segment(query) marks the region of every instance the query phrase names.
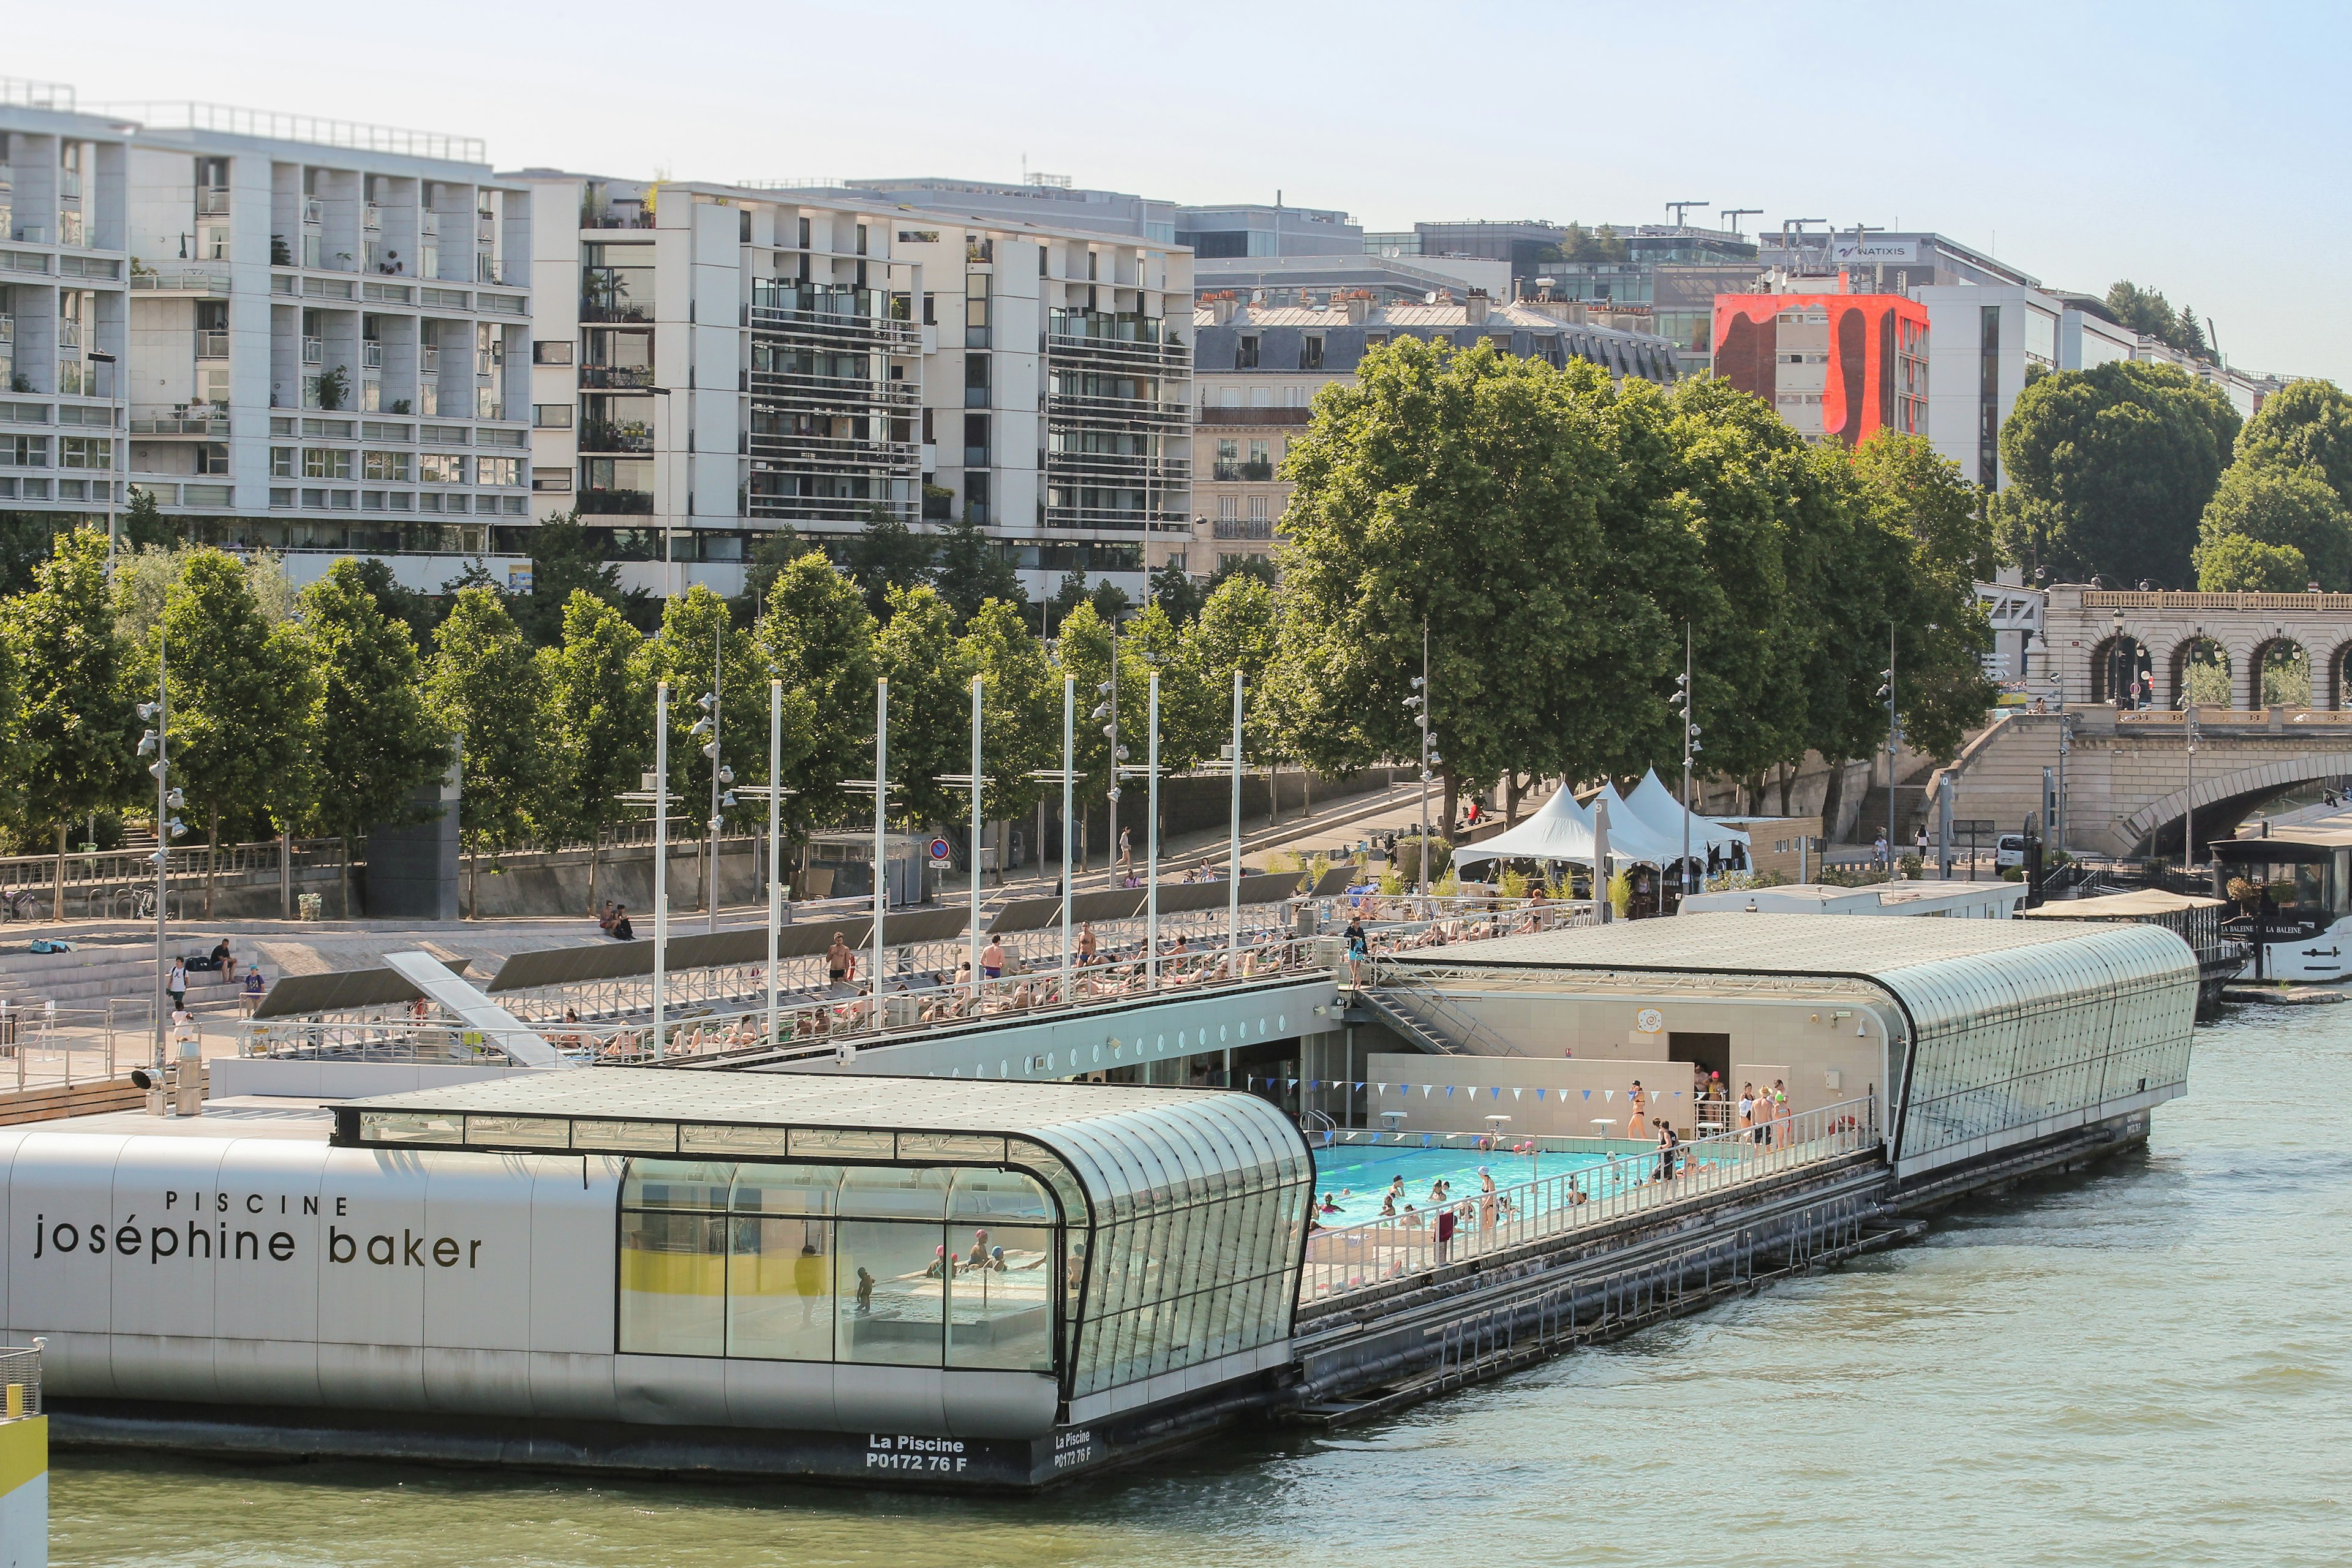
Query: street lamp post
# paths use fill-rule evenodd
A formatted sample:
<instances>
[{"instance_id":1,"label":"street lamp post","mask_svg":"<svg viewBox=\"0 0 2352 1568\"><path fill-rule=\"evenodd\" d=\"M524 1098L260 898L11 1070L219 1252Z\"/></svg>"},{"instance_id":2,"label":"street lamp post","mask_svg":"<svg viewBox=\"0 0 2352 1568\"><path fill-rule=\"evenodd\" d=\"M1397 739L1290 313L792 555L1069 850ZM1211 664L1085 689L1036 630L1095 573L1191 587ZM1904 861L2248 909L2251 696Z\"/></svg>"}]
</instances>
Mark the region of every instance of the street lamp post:
<instances>
[{"instance_id":1,"label":"street lamp post","mask_svg":"<svg viewBox=\"0 0 2352 1568\"><path fill-rule=\"evenodd\" d=\"M118 545L117 508L116 494L118 471L127 470L127 462L118 461L115 453L127 450L127 432L117 412L121 392L121 378L115 372L117 358L112 353L92 350L86 355L89 361L108 366L110 430L107 477L105 480L108 552L106 572L110 583L114 575Z\"/></svg>"},{"instance_id":2,"label":"street lamp post","mask_svg":"<svg viewBox=\"0 0 2352 1568\"><path fill-rule=\"evenodd\" d=\"M665 1047L665 1000L668 906L667 884L667 842L668 790L667 769L668 757L667 720L670 684L665 680L657 683L656 736L656 774L654 783L655 837L655 923L652 983L653 1055L656 1062L663 1058Z\"/></svg>"},{"instance_id":3,"label":"street lamp post","mask_svg":"<svg viewBox=\"0 0 2352 1568\"><path fill-rule=\"evenodd\" d=\"M1880 695L1885 698L1889 727L1887 742L1888 772L1885 836L1887 843L1887 866L1891 875L1895 855L1895 800L1900 734L1895 688L1897 658L1895 626L1889 623L1889 660Z\"/></svg>"},{"instance_id":4,"label":"street lamp post","mask_svg":"<svg viewBox=\"0 0 2352 1568\"><path fill-rule=\"evenodd\" d=\"M1702 730L1691 721L1693 666L1691 625L1685 621L1685 669L1677 680L1677 692L1672 700L1680 711L1683 722L1683 830L1681 882L1684 898L1686 901L1691 890L1692 865L1690 837L1693 759L1701 749L1698 738ZM1683 912L1679 904L1677 913Z\"/></svg>"},{"instance_id":5,"label":"street lamp post","mask_svg":"<svg viewBox=\"0 0 2352 1568\"><path fill-rule=\"evenodd\" d=\"M1421 761L1419 770L1421 834L1417 872L1418 892L1426 898L1432 884L1430 867L1432 857L1431 824L1429 818L1429 789L1433 778L1432 764L1443 760L1434 751L1431 724L1430 690L1430 637L1428 622L1424 618L1422 675L1412 679L1412 695L1404 700L1406 708L1416 710Z\"/></svg>"},{"instance_id":6,"label":"street lamp post","mask_svg":"<svg viewBox=\"0 0 2352 1568\"><path fill-rule=\"evenodd\" d=\"M935 782L948 787L969 787L971 794L969 866L968 961L974 999L980 995L982 940L981 933L982 895L982 861L983 826L983 789L987 781L982 773L982 760L984 677L972 677L971 697L971 768L969 773L939 775Z\"/></svg>"},{"instance_id":7,"label":"street lamp post","mask_svg":"<svg viewBox=\"0 0 2352 1568\"><path fill-rule=\"evenodd\" d=\"M1233 723L1231 750L1231 796L1232 809L1229 841L1229 883L1228 964L1233 965L1238 947L1241 863L1240 819L1244 748L1244 682L1242 671L1236 667L1233 679Z\"/></svg>"},{"instance_id":8,"label":"street lamp post","mask_svg":"<svg viewBox=\"0 0 2352 1568\"><path fill-rule=\"evenodd\" d=\"M780 856L782 800L796 792L781 785L782 682L779 679L771 679L771 728L768 783L730 791L727 799L731 805L738 795L768 801L767 858L767 1039L774 1043L780 1005L778 966L779 936L787 889L782 878Z\"/></svg>"},{"instance_id":9,"label":"street lamp post","mask_svg":"<svg viewBox=\"0 0 2352 1568\"><path fill-rule=\"evenodd\" d=\"M707 931L714 933L718 928L719 837L722 823L721 805L735 804L731 793L722 796L722 788L732 782L731 771L721 766L719 728L721 694L722 631L714 628L713 674L710 689L698 700L705 715L692 726L692 734L708 736L700 750L710 764L708 872L706 876Z\"/></svg>"},{"instance_id":10,"label":"street lamp post","mask_svg":"<svg viewBox=\"0 0 2352 1568\"><path fill-rule=\"evenodd\" d=\"M171 841L185 830L173 813L184 801L181 792L170 785L168 753L169 714L167 680L168 637L160 630L157 696L153 703L139 705L139 715L155 726L142 740L139 750L142 755L152 749L155 758L149 770L157 782L157 848L151 858L156 869L154 961L155 966L153 1068L160 1071L165 1062L165 1047L169 1020L166 1013L168 862Z\"/></svg>"},{"instance_id":11,"label":"street lamp post","mask_svg":"<svg viewBox=\"0 0 2352 1568\"><path fill-rule=\"evenodd\" d=\"M2184 877L2193 875L2194 855L2194 763L2200 737L2196 705L2184 692L2182 698L2186 747L2185 752L2184 837L2183 865Z\"/></svg>"}]
</instances>

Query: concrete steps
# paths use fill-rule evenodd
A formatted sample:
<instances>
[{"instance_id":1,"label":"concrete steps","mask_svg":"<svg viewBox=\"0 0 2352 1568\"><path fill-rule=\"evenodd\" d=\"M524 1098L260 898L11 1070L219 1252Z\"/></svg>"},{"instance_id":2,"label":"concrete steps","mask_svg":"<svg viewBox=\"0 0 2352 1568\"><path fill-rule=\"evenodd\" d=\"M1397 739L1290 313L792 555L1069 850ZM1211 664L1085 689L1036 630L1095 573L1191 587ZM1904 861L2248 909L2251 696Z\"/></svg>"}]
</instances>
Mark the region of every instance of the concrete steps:
<instances>
[{"instance_id":1,"label":"concrete steps","mask_svg":"<svg viewBox=\"0 0 2352 1568\"><path fill-rule=\"evenodd\" d=\"M111 999L147 1002L154 996L155 963L151 944L90 943L63 953L34 954L20 949L0 953L0 997L15 1008L33 1009L52 1002L61 1010L100 1010ZM193 971L188 974L187 1005L192 1013L232 1012L237 1008L243 975L233 984L218 971ZM174 943L170 952L184 957L186 950Z\"/></svg>"}]
</instances>

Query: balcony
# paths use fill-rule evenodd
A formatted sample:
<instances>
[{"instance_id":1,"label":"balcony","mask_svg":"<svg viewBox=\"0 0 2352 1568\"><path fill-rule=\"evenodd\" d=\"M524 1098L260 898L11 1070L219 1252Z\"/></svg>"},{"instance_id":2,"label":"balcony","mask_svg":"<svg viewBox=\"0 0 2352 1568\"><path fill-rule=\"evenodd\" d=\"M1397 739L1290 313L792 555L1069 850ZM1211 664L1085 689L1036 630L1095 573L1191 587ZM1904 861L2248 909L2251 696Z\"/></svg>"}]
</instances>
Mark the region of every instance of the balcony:
<instances>
[{"instance_id":1,"label":"balcony","mask_svg":"<svg viewBox=\"0 0 2352 1568\"><path fill-rule=\"evenodd\" d=\"M580 320L591 322L648 322L654 320L652 303L623 298L600 298L583 295L580 309Z\"/></svg>"},{"instance_id":2,"label":"balcony","mask_svg":"<svg viewBox=\"0 0 2352 1568\"><path fill-rule=\"evenodd\" d=\"M605 489L579 490L575 497L576 509L580 513L650 515L653 510L653 499L649 492L638 490Z\"/></svg>"},{"instance_id":3,"label":"balcony","mask_svg":"<svg viewBox=\"0 0 2352 1568\"><path fill-rule=\"evenodd\" d=\"M370 203L363 205L362 220L363 230L373 232L380 231L382 227L382 209L375 204Z\"/></svg>"},{"instance_id":4,"label":"balcony","mask_svg":"<svg viewBox=\"0 0 2352 1568\"><path fill-rule=\"evenodd\" d=\"M361 343L361 362L362 369L382 369L383 364L383 344L381 341L367 340Z\"/></svg>"},{"instance_id":5,"label":"balcony","mask_svg":"<svg viewBox=\"0 0 2352 1568\"><path fill-rule=\"evenodd\" d=\"M587 364L579 369L579 384L584 389L646 389L654 386L654 375L650 365L607 365Z\"/></svg>"},{"instance_id":6,"label":"balcony","mask_svg":"<svg viewBox=\"0 0 2352 1568\"><path fill-rule=\"evenodd\" d=\"M146 292L193 294L226 297L231 292L231 279L227 274L189 269L132 273L128 280L131 290Z\"/></svg>"},{"instance_id":7,"label":"balcony","mask_svg":"<svg viewBox=\"0 0 2352 1568\"><path fill-rule=\"evenodd\" d=\"M440 216L434 212L428 211L421 215L419 222L419 237L427 240L437 240L442 233Z\"/></svg>"},{"instance_id":8,"label":"balcony","mask_svg":"<svg viewBox=\"0 0 2352 1568\"><path fill-rule=\"evenodd\" d=\"M440 367L441 350L437 344L425 344L419 350L419 368L423 374L436 374Z\"/></svg>"},{"instance_id":9,"label":"balcony","mask_svg":"<svg viewBox=\"0 0 2352 1568\"><path fill-rule=\"evenodd\" d=\"M69 320L59 320L57 330L57 342L59 349L79 350L82 345L82 333L80 322Z\"/></svg>"},{"instance_id":10,"label":"balcony","mask_svg":"<svg viewBox=\"0 0 2352 1568\"><path fill-rule=\"evenodd\" d=\"M302 204L301 221L307 225L320 225L323 221L323 204L319 198L305 198Z\"/></svg>"},{"instance_id":11,"label":"balcony","mask_svg":"<svg viewBox=\"0 0 2352 1568\"><path fill-rule=\"evenodd\" d=\"M198 360L218 360L229 357L229 333L225 330L199 330L194 332L194 357Z\"/></svg>"},{"instance_id":12,"label":"balcony","mask_svg":"<svg viewBox=\"0 0 2352 1568\"><path fill-rule=\"evenodd\" d=\"M199 216L215 216L227 215L231 212L230 193L226 187L206 186L198 188L196 202L196 212Z\"/></svg>"},{"instance_id":13,"label":"balcony","mask_svg":"<svg viewBox=\"0 0 2352 1568\"><path fill-rule=\"evenodd\" d=\"M654 215L634 206L607 208L601 211L583 211L581 226L584 229L651 229L656 226Z\"/></svg>"},{"instance_id":14,"label":"balcony","mask_svg":"<svg viewBox=\"0 0 2352 1568\"><path fill-rule=\"evenodd\" d=\"M1221 519L1213 523L1213 536L1218 540L1269 541L1274 537L1274 522L1265 519Z\"/></svg>"},{"instance_id":15,"label":"balcony","mask_svg":"<svg viewBox=\"0 0 2352 1568\"><path fill-rule=\"evenodd\" d=\"M33 244L47 244L48 240L48 230L46 226L32 224L15 224L13 227L13 237L16 242Z\"/></svg>"},{"instance_id":16,"label":"balcony","mask_svg":"<svg viewBox=\"0 0 2352 1568\"><path fill-rule=\"evenodd\" d=\"M0 314L0 345L14 344L13 315Z\"/></svg>"},{"instance_id":17,"label":"balcony","mask_svg":"<svg viewBox=\"0 0 2352 1568\"><path fill-rule=\"evenodd\" d=\"M301 363L306 365L315 365L323 363L323 342L320 338L305 336L301 341L300 351Z\"/></svg>"},{"instance_id":18,"label":"balcony","mask_svg":"<svg viewBox=\"0 0 2352 1568\"><path fill-rule=\"evenodd\" d=\"M128 433L132 436L190 437L226 438L231 434L231 420L228 413L200 404L154 405L133 405L130 412Z\"/></svg>"},{"instance_id":19,"label":"balcony","mask_svg":"<svg viewBox=\"0 0 2352 1568\"><path fill-rule=\"evenodd\" d=\"M652 431L647 425L633 421L583 420L579 426L578 447L582 452L603 453L649 454L655 449Z\"/></svg>"},{"instance_id":20,"label":"balcony","mask_svg":"<svg viewBox=\"0 0 2352 1568\"><path fill-rule=\"evenodd\" d=\"M1312 410L1307 407L1243 407L1203 405L1199 410L1198 423L1204 426L1307 426L1311 423Z\"/></svg>"}]
</instances>

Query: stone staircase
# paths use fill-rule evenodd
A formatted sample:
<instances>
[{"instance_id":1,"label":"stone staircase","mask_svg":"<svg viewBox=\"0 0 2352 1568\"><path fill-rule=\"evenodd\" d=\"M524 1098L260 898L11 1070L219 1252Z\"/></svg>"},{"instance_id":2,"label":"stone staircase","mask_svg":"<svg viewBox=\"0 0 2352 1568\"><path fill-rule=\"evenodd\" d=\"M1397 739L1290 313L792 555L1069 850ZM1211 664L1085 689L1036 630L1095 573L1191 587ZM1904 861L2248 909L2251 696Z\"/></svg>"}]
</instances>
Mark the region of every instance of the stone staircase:
<instances>
[{"instance_id":1,"label":"stone staircase","mask_svg":"<svg viewBox=\"0 0 2352 1568\"><path fill-rule=\"evenodd\" d=\"M101 1012L113 998L143 1003L154 997L155 966L152 942L79 942L70 952L37 955L18 947L0 953L0 1000L15 1010L38 1010L52 1002L59 1012ZM191 1014L236 1014L244 969L241 965L237 984L230 984L220 971L190 971L185 1002ZM175 942L166 951L184 957L193 947ZM208 951L209 942L193 951Z\"/></svg>"}]
</instances>

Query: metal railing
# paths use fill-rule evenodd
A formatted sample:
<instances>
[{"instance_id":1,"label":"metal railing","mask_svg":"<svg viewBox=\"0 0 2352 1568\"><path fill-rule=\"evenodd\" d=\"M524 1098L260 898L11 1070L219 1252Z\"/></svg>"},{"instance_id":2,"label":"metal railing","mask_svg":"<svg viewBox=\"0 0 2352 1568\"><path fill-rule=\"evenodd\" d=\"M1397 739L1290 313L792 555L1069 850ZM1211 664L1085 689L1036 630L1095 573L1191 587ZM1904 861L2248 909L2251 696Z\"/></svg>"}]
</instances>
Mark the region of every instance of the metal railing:
<instances>
[{"instance_id":1,"label":"metal railing","mask_svg":"<svg viewBox=\"0 0 2352 1568\"><path fill-rule=\"evenodd\" d=\"M18 1090L113 1080L122 1074L125 1060L141 1065L152 1059L155 1022L152 998L111 996L98 1007L24 1006L0 999L0 1060L12 1068L14 1088Z\"/></svg>"},{"instance_id":2,"label":"metal railing","mask_svg":"<svg viewBox=\"0 0 2352 1568\"><path fill-rule=\"evenodd\" d=\"M1496 1254L1584 1227L1708 1194L1875 1147L1880 1141L1874 1096L1866 1096L1675 1144L1626 1151L1622 1142L1591 1139L1476 1140L1470 1147L1523 1148L1540 1155L1622 1151L1560 1173L1499 1190L1447 1198L1425 1210L1402 1206L1396 1216L1312 1233L1299 1291L1303 1303L1401 1280L1478 1257ZM1326 1135L1323 1146L1434 1147L1437 1135L1407 1131ZM1451 1215L1455 1224L1450 1237L1439 1239L1440 1217ZM1318 1174L1318 1192L1334 1184Z\"/></svg>"},{"instance_id":3,"label":"metal railing","mask_svg":"<svg viewBox=\"0 0 2352 1568\"><path fill-rule=\"evenodd\" d=\"M0 1347L0 1420L17 1420L43 1415L42 1356L47 1342L45 1337L34 1337L29 1347Z\"/></svg>"}]
</instances>

